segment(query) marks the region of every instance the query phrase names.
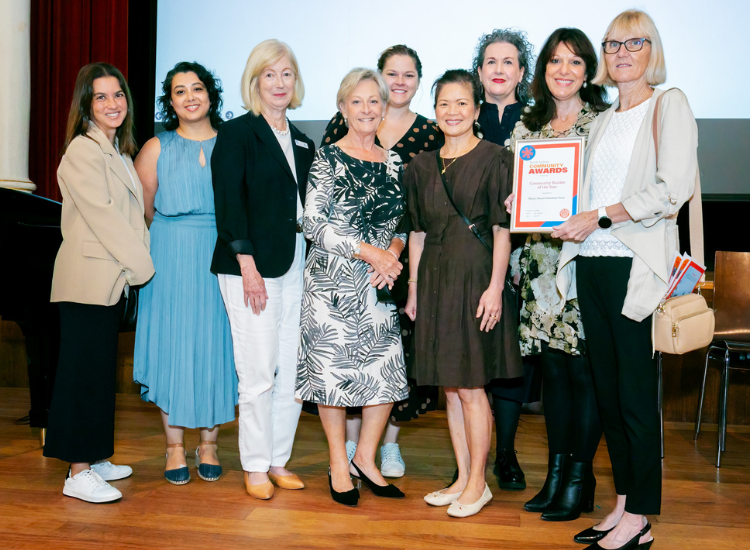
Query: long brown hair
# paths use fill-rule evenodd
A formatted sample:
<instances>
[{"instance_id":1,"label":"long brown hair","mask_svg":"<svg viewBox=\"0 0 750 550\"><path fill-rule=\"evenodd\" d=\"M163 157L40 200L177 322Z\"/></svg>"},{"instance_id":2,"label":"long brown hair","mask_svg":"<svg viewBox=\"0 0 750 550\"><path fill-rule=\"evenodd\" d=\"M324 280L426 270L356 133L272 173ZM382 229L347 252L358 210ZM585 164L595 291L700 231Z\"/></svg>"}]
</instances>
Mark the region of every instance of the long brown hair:
<instances>
[{"instance_id":1,"label":"long brown hair","mask_svg":"<svg viewBox=\"0 0 750 550\"><path fill-rule=\"evenodd\" d=\"M67 123L65 140L62 152L64 154L73 139L82 135L86 135L93 121L91 119L91 109L93 97L93 82L98 78L111 76L117 78L120 86L126 97L127 103L127 114L121 125L116 131L116 135L119 151L132 157L137 151L133 112L133 104L131 94L124 77L118 69L109 63L97 62L84 66L79 72L76 80L71 107Z\"/></svg>"}]
</instances>

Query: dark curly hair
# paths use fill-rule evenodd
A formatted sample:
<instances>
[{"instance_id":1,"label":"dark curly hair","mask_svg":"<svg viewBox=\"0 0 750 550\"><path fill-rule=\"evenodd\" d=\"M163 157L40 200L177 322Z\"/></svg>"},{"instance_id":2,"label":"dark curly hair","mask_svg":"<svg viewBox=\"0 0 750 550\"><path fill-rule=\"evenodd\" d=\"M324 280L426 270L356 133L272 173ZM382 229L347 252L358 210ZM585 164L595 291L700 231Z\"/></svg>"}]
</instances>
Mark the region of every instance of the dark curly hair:
<instances>
[{"instance_id":1,"label":"dark curly hair","mask_svg":"<svg viewBox=\"0 0 750 550\"><path fill-rule=\"evenodd\" d=\"M531 88L534 103L522 116L522 120L527 129L533 132L538 131L553 119L556 114L556 106L546 81L546 74L547 66L554 55L559 44L564 43L573 53L584 61L586 70L585 79L586 87L582 87L578 92L581 100L589 105L594 112L601 112L607 109L609 105L606 100L606 90L602 87L591 83L597 71L597 57L594 47L584 32L576 28L559 28L549 36L541 50L537 61Z\"/></svg>"},{"instance_id":2,"label":"dark curly hair","mask_svg":"<svg viewBox=\"0 0 750 550\"><path fill-rule=\"evenodd\" d=\"M172 82L175 75L181 73L194 72L206 88L210 102L209 115L211 125L216 131L223 121L221 117L222 100L221 95L223 91L221 82L213 73L197 62L183 62L177 63L167 74L162 84L163 95L159 96L157 100L163 117L162 122L165 130L175 130L180 124L171 102Z\"/></svg>"},{"instance_id":3,"label":"dark curly hair","mask_svg":"<svg viewBox=\"0 0 750 550\"><path fill-rule=\"evenodd\" d=\"M483 65L485 58L485 53L488 46L495 43L507 43L512 45L516 48L518 53L519 67L524 70L523 76L516 88L516 100L527 104L530 96L529 92L531 79L531 67L533 60L533 46L528 40L526 32L517 29L509 28L507 29L495 29L491 33L483 35L480 39L478 43L473 61L473 72L478 75L478 71Z\"/></svg>"},{"instance_id":4,"label":"dark curly hair","mask_svg":"<svg viewBox=\"0 0 750 550\"><path fill-rule=\"evenodd\" d=\"M422 75L422 64L416 51L403 44L399 44L390 47L383 51L378 59L377 66L379 72L382 73L385 65L389 58L395 55L405 55L410 57L414 61L418 76L421 81Z\"/></svg>"},{"instance_id":5,"label":"dark curly hair","mask_svg":"<svg viewBox=\"0 0 750 550\"><path fill-rule=\"evenodd\" d=\"M464 69L454 69L448 70L435 80L432 87L432 91L434 102L434 107L437 106L438 99L440 92L445 85L457 83L470 85L472 89L472 96L475 107L479 107L481 99L481 86L476 74Z\"/></svg>"}]
</instances>

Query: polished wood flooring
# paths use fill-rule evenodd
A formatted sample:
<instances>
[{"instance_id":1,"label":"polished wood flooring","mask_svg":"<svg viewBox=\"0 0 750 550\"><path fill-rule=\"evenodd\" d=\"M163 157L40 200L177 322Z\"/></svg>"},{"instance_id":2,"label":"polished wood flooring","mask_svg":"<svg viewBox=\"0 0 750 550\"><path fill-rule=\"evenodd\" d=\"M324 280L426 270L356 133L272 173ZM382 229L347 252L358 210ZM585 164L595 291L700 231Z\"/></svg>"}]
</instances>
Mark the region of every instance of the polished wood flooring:
<instances>
[{"instance_id":1,"label":"polished wood flooring","mask_svg":"<svg viewBox=\"0 0 750 550\"><path fill-rule=\"evenodd\" d=\"M604 441L594 463L598 482L595 512L570 523L548 523L522 510L522 504L534 495L543 482L546 466L546 438L542 416L523 416L517 439L519 460L526 472L529 487L523 492L500 491L488 469L488 480L495 499L477 516L461 520L449 518L443 508L431 508L422 501L422 496L443 486L455 468L443 411L435 412L405 425L400 439L408 475L395 482L408 496L396 502L378 499L364 488L359 508L350 509L333 503L327 488L327 450L319 419L303 413L290 466L309 485L304 491L278 491L271 501L257 501L245 494L237 446L237 423L230 424L220 434L220 453L225 474L217 483L200 481L191 465L193 480L185 486L172 486L163 479L164 436L156 409L131 395L118 395L115 463L129 463L136 471L131 478L114 483L125 495L118 504L92 505L61 495L67 464L43 457L37 436L27 427L13 423L28 411L28 390L0 387L0 548L91 549L191 548L388 548L480 548L535 549L584 548L572 542L572 535L605 515L615 495ZM729 434L722 469L715 469L716 432L709 428L695 444L690 424L667 424L662 515L652 518L656 549L750 549L750 433L743 429ZM192 431L186 439L190 447L197 444L198 434Z\"/></svg>"}]
</instances>

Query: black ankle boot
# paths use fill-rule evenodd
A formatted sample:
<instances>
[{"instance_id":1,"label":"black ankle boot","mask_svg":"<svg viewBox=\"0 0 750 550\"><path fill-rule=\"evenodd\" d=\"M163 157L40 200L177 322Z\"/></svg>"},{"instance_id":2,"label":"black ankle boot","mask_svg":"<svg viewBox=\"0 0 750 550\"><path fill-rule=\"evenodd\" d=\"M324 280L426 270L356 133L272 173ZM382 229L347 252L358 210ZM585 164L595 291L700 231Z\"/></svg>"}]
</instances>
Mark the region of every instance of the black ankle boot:
<instances>
[{"instance_id":1,"label":"black ankle boot","mask_svg":"<svg viewBox=\"0 0 750 550\"><path fill-rule=\"evenodd\" d=\"M594 496L596 483L590 462L586 463L567 460L563 470L563 475L560 489L541 517L545 521L569 521L577 519L582 512L589 512L593 511Z\"/></svg>"},{"instance_id":2,"label":"black ankle boot","mask_svg":"<svg viewBox=\"0 0 750 550\"><path fill-rule=\"evenodd\" d=\"M548 461L548 470L546 479L540 492L524 505L524 509L530 512L544 512L551 503L561 486L561 482L566 455L564 454L550 454Z\"/></svg>"},{"instance_id":3,"label":"black ankle boot","mask_svg":"<svg viewBox=\"0 0 750 550\"><path fill-rule=\"evenodd\" d=\"M525 476L517 460L516 454L516 450L511 450L501 449L497 453L494 470L493 470L498 479L498 484L501 489L512 490L522 490L526 488Z\"/></svg>"}]
</instances>

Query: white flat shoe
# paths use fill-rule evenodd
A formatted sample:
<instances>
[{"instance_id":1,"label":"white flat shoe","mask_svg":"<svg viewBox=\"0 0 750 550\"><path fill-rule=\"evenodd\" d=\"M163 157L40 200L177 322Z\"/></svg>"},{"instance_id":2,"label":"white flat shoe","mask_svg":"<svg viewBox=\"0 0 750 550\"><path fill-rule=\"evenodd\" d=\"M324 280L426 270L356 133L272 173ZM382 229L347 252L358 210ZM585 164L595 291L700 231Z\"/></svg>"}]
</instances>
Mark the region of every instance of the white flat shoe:
<instances>
[{"instance_id":1,"label":"white flat shoe","mask_svg":"<svg viewBox=\"0 0 750 550\"><path fill-rule=\"evenodd\" d=\"M91 464L91 469L95 471L105 482L114 481L126 478L132 475L133 471L131 467L124 465L115 465L108 461L100 461L95 463Z\"/></svg>"},{"instance_id":2,"label":"white flat shoe","mask_svg":"<svg viewBox=\"0 0 750 550\"><path fill-rule=\"evenodd\" d=\"M451 504L460 497L461 493L445 494L446 489L444 489L439 491L433 492L429 494L424 497L424 501L428 504L432 506L447 506Z\"/></svg>"},{"instance_id":3,"label":"white flat shoe","mask_svg":"<svg viewBox=\"0 0 750 550\"><path fill-rule=\"evenodd\" d=\"M488 503L492 500L492 495L487 484L485 484L485 489L479 500L472 504L462 504L457 501L452 502L447 511L448 515L454 517L468 517L476 514Z\"/></svg>"},{"instance_id":4,"label":"white flat shoe","mask_svg":"<svg viewBox=\"0 0 750 550\"><path fill-rule=\"evenodd\" d=\"M72 477L68 477L65 481L63 492L64 495L92 503L99 503L112 502L122 498L121 492L110 485L105 481L93 469L87 469Z\"/></svg>"}]
</instances>

